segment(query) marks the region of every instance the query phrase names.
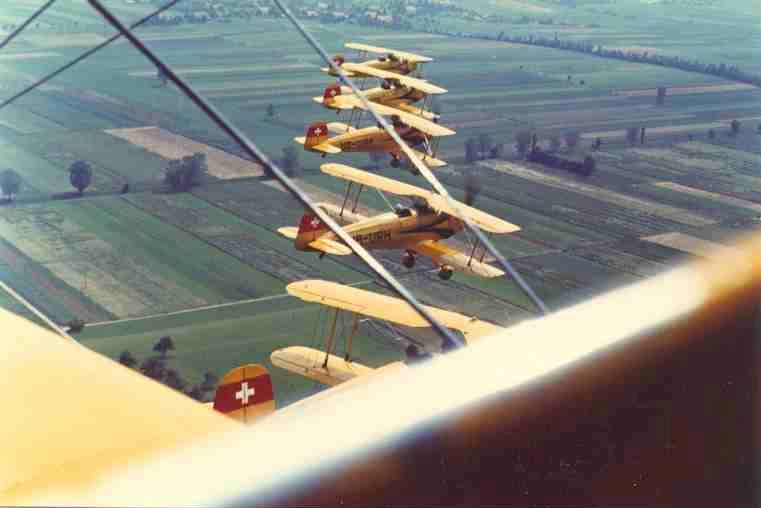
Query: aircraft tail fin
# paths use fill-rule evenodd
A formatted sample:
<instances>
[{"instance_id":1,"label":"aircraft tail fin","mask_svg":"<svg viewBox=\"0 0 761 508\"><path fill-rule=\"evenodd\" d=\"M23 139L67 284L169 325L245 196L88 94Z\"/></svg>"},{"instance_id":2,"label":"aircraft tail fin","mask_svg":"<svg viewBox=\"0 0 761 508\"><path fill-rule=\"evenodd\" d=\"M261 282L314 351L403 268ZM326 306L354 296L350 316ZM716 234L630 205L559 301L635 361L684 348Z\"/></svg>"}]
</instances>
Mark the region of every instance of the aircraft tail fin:
<instances>
[{"instance_id":1,"label":"aircraft tail fin","mask_svg":"<svg viewBox=\"0 0 761 508\"><path fill-rule=\"evenodd\" d=\"M308 149L321 144L328 140L328 131L327 124L323 122L316 122L308 126L304 144L305 148Z\"/></svg>"},{"instance_id":2,"label":"aircraft tail fin","mask_svg":"<svg viewBox=\"0 0 761 508\"><path fill-rule=\"evenodd\" d=\"M233 369L224 375L219 382L213 401L213 408L218 411L232 418L245 423L250 423L261 417L273 412L275 408L274 391L270 375L266 368L258 364L247 364Z\"/></svg>"},{"instance_id":3,"label":"aircraft tail fin","mask_svg":"<svg viewBox=\"0 0 761 508\"><path fill-rule=\"evenodd\" d=\"M309 250L309 244L316 240L328 230L327 226L317 217L311 214L304 214L299 223L298 231L295 240L296 248L302 250Z\"/></svg>"},{"instance_id":4,"label":"aircraft tail fin","mask_svg":"<svg viewBox=\"0 0 761 508\"><path fill-rule=\"evenodd\" d=\"M335 98L343 94L339 83L334 83L326 88L323 95L323 104L326 106L331 106L335 102Z\"/></svg>"}]
</instances>

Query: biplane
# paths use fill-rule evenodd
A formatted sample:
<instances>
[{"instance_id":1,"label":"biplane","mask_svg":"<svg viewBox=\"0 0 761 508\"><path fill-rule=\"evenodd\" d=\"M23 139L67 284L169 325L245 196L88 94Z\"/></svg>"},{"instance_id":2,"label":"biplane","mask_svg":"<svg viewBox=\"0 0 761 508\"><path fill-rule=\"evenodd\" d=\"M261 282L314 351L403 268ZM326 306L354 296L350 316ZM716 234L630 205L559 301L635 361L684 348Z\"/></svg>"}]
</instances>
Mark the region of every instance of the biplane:
<instances>
[{"instance_id":1,"label":"biplane","mask_svg":"<svg viewBox=\"0 0 761 508\"><path fill-rule=\"evenodd\" d=\"M332 60L335 64L343 69L347 76L352 77L362 76L364 75L349 67L356 65L361 65L379 70L389 71L398 74L406 75L419 70L422 64L433 61L432 58L412 53L358 43L346 43L345 47L358 51L361 59L369 53L379 54L378 57L356 64L346 62L344 55L335 55ZM323 68L322 70L332 75L336 75L335 71L331 68Z\"/></svg>"},{"instance_id":2,"label":"biplane","mask_svg":"<svg viewBox=\"0 0 761 508\"><path fill-rule=\"evenodd\" d=\"M402 362L394 362L375 369L358 362L353 357L353 341L357 334L361 316L411 328L426 328L431 326L401 299L324 280L304 280L289 284L286 288L288 293L306 302L318 303L335 309L325 341L325 349L321 350L304 346L292 346L273 351L270 358L272 364L287 371L329 386L334 386L361 376L403 368L406 364ZM480 338L496 332L504 328L485 321L426 305L427 310L443 325L461 334L468 345ZM343 312L353 315L350 330L344 338L344 357L336 355L338 341L337 326L339 315ZM413 363L429 356L426 352L431 346L410 341L407 336L408 345L405 351L408 362Z\"/></svg>"},{"instance_id":3,"label":"biplane","mask_svg":"<svg viewBox=\"0 0 761 508\"><path fill-rule=\"evenodd\" d=\"M469 255L440 242L465 229L462 221L457 218L458 212L466 215L472 222L485 231L496 234L506 234L519 231L520 227L493 216L463 203L456 203L458 210L454 209L444 197L423 189L341 164L322 164L321 172L349 181L344 201L340 208L322 205L324 210L344 220L354 184L360 185L350 207L354 222L344 227L351 236L368 250L385 249L404 249L402 264L408 268L414 267L418 255L429 257L439 266L439 277L447 281L455 269L470 274L488 278L502 276L504 272L484 262L485 250L479 254L475 242ZM302 217L298 227L284 227L277 230L281 235L295 240L296 249L304 251L316 251L322 254L347 255L352 252L337 240L335 235L316 217L308 214ZM397 195L413 198L416 202L410 207L397 206L394 211L371 217L364 217L355 213L363 187L370 187Z\"/></svg>"},{"instance_id":4,"label":"biplane","mask_svg":"<svg viewBox=\"0 0 761 508\"><path fill-rule=\"evenodd\" d=\"M305 150L319 153L324 157L329 154L338 154L342 152L377 152L391 154L391 167L400 167L404 153L394 140L383 128L376 126L356 128L340 122L316 122L308 126L305 137L295 137L294 141L303 145ZM413 115L405 114L404 121L400 115L396 114L391 116L393 126L399 136L411 147L422 147L425 153L411 148L420 159L430 167L441 167L447 163L435 157L439 137L448 136L455 134L453 130ZM329 138L329 132L338 134ZM416 126L405 123L410 122Z\"/></svg>"},{"instance_id":5,"label":"biplane","mask_svg":"<svg viewBox=\"0 0 761 508\"><path fill-rule=\"evenodd\" d=\"M375 111L379 114L386 116L398 115L403 119L403 113L435 122L439 119L440 115L430 111L427 105L429 94L417 88L406 86L380 86L362 92L366 99L373 104ZM343 111L367 110L364 104L348 87L343 87L336 83L327 87L322 96L314 97L314 101L329 109L334 109L339 114ZM422 107L413 106L412 103L424 100Z\"/></svg>"}]
</instances>

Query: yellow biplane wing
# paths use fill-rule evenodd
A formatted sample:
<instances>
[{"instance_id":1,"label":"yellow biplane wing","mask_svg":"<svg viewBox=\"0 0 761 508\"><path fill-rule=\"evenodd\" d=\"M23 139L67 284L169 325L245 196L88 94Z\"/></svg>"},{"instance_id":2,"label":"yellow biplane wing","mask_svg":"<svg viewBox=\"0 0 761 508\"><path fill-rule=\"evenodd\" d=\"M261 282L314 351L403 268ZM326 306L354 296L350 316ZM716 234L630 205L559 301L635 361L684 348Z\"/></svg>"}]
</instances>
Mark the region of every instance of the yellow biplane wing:
<instances>
[{"instance_id":1,"label":"yellow biplane wing","mask_svg":"<svg viewBox=\"0 0 761 508\"><path fill-rule=\"evenodd\" d=\"M458 217L457 211L441 196L430 191L379 175L367 172L342 164L329 163L321 165L321 171L332 176L375 188L390 193L403 196L414 196L424 199L434 209ZM506 234L519 231L520 227L498 218L460 202L456 202L459 210L481 229L496 234Z\"/></svg>"},{"instance_id":2,"label":"yellow biplane wing","mask_svg":"<svg viewBox=\"0 0 761 508\"><path fill-rule=\"evenodd\" d=\"M451 247L440 241L436 241L429 240L420 243L409 245L408 248L430 258L439 265L447 265L459 271L486 278L494 278L504 275L503 271Z\"/></svg>"},{"instance_id":3,"label":"yellow biplane wing","mask_svg":"<svg viewBox=\"0 0 761 508\"><path fill-rule=\"evenodd\" d=\"M61 339L53 333L0 308L0 327L2 331L2 353L0 360L3 376L9 383L3 391L3 414L0 425L0 505L8 506L24 500L42 498L49 489L75 492L92 486L98 478L152 456L189 446L201 437L237 428L239 423L134 371L71 341ZM122 504L133 504L126 499L121 499ZM59 501L38 504L61 504Z\"/></svg>"},{"instance_id":4,"label":"yellow biplane wing","mask_svg":"<svg viewBox=\"0 0 761 508\"><path fill-rule=\"evenodd\" d=\"M352 42L344 44L346 48L352 49L363 52L390 55L394 55L396 58L413 63L426 63L434 60L432 58L412 53L386 48L358 43L350 43Z\"/></svg>"},{"instance_id":5,"label":"yellow biplane wing","mask_svg":"<svg viewBox=\"0 0 761 508\"><path fill-rule=\"evenodd\" d=\"M356 75L373 77L399 83L404 86L416 89L430 95L438 95L446 93L447 90L421 79L411 77L380 69L360 63L344 63L341 68L351 72Z\"/></svg>"},{"instance_id":6,"label":"yellow biplane wing","mask_svg":"<svg viewBox=\"0 0 761 508\"><path fill-rule=\"evenodd\" d=\"M272 352L270 356L271 363L275 366L290 372L310 379L329 386L334 386L357 377L369 374L375 370L360 363L349 361L335 355L326 353L317 349L303 346L292 346Z\"/></svg>"},{"instance_id":7,"label":"yellow biplane wing","mask_svg":"<svg viewBox=\"0 0 761 508\"><path fill-rule=\"evenodd\" d=\"M403 300L373 292L322 280L304 280L289 284L286 288L289 294L308 302L313 302L369 317L383 320L400 325L418 328L431 326ZM426 305L427 310L438 320L447 327L460 331L468 342L502 329L496 325L457 313Z\"/></svg>"},{"instance_id":8,"label":"yellow biplane wing","mask_svg":"<svg viewBox=\"0 0 761 508\"><path fill-rule=\"evenodd\" d=\"M415 128L433 137L442 137L454 135L456 132L448 128L420 116L395 108L376 103L371 103L372 107L379 115L386 116L397 116L402 123ZM368 110L361 100L354 95L349 97L340 97L344 104L352 104L355 109Z\"/></svg>"}]
</instances>

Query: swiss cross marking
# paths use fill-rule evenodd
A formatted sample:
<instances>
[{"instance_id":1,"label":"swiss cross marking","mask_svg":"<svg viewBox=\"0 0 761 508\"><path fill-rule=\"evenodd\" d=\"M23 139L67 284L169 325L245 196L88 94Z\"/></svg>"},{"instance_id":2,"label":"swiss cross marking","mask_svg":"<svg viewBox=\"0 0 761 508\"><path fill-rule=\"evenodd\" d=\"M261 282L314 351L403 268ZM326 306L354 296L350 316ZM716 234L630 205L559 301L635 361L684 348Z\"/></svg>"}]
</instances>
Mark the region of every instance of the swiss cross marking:
<instances>
[{"instance_id":1,"label":"swiss cross marking","mask_svg":"<svg viewBox=\"0 0 761 508\"><path fill-rule=\"evenodd\" d=\"M235 398L240 401L243 406L247 405L250 397L253 397L255 393L255 389L253 387L249 387L247 382L243 382L241 385L241 389L235 393Z\"/></svg>"}]
</instances>

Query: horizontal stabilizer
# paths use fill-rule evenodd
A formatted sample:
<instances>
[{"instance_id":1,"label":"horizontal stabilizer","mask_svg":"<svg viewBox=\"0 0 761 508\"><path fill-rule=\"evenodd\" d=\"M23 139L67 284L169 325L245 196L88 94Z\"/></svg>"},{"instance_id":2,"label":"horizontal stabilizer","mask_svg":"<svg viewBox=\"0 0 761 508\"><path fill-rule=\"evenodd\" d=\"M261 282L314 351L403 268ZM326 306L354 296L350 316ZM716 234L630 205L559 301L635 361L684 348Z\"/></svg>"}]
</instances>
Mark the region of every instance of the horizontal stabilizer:
<instances>
[{"instance_id":1,"label":"horizontal stabilizer","mask_svg":"<svg viewBox=\"0 0 761 508\"><path fill-rule=\"evenodd\" d=\"M349 247L335 240L324 238L319 238L307 244L315 250L328 254L337 255L351 255L352 251Z\"/></svg>"},{"instance_id":2,"label":"horizontal stabilizer","mask_svg":"<svg viewBox=\"0 0 761 508\"><path fill-rule=\"evenodd\" d=\"M280 227L282 228L278 228L277 232L281 235L287 238L292 239L296 239L298 232L298 228L294 227Z\"/></svg>"},{"instance_id":3,"label":"horizontal stabilizer","mask_svg":"<svg viewBox=\"0 0 761 508\"><path fill-rule=\"evenodd\" d=\"M271 353L270 360L275 366L296 374L329 386L333 386L363 375L371 373L374 369L356 362L351 362L332 354L327 355L327 364L326 361L326 352L315 349L301 346L293 346L277 350Z\"/></svg>"},{"instance_id":4,"label":"horizontal stabilizer","mask_svg":"<svg viewBox=\"0 0 761 508\"><path fill-rule=\"evenodd\" d=\"M341 153L341 149L335 146L328 143L322 143L308 148L308 150L331 154L336 154ZM300 144L305 145L306 141L306 137L294 137L294 141Z\"/></svg>"}]
</instances>

